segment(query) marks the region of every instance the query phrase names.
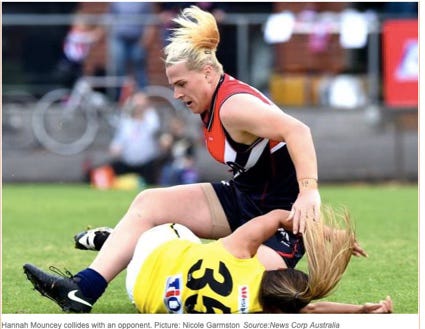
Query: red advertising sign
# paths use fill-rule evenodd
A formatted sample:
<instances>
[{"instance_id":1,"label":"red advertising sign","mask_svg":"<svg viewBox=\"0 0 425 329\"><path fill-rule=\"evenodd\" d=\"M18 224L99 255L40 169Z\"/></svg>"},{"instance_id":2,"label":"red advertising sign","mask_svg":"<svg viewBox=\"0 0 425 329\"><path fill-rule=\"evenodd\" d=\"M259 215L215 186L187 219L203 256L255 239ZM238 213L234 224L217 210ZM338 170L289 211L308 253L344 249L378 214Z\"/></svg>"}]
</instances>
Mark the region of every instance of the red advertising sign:
<instances>
[{"instance_id":1,"label":"red advertising sign","mask_svg":"<svg viewBox=\"0 0 425 329\"><path fill-rule=\"evenodd\" d=\"M383 83L384 101L387 106L394 107L418 106L418 78L419 72L418 49L418 20L389 20L384 22L382 27L383 37Z\"/></svg>"}]
</instances>

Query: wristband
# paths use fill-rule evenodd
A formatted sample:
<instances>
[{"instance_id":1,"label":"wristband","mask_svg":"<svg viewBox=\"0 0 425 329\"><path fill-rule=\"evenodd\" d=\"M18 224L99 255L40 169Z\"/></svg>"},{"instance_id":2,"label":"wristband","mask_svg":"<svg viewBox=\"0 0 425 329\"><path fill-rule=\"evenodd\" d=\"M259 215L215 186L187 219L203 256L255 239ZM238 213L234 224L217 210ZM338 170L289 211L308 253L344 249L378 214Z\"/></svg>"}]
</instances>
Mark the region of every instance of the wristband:
<instances>
[{"instance_id":1,"label":"wristband","mask_svg":"<svg viewBox=\"0 0 425 329\"><path fill-rule=\"evenodd\" d=\"M309 189L317 189L318 187L318 180L315 178L302 178L298 180L298 182L300 190Z\"/></svg>"}]
</instances>

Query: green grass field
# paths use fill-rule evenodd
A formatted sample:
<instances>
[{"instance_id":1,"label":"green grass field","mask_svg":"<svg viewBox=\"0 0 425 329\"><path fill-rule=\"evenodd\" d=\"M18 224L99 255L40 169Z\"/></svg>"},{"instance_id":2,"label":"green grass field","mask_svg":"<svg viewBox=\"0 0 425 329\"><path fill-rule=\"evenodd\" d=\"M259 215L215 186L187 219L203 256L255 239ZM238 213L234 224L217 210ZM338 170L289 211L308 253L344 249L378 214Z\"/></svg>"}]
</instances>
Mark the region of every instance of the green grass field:
<instances>
[{"instance_id":1,"label":"green grass field","mask_svg":"<svg viewBox=\"0 0 425 329\"><path fill-rule=\"evenodd\" d=\"M90 263L94 256L94 252L76 250L73 246L73 235L89 226L113 226L124 213L137 192L125 191L98 191L82 185L11 185L5 184L2 193L2 312L6 314L22 313L27 314L49 314L62 312L58 306L32 289L32 286L23 273L22 264L29 262L47 270L50 265L76 273ZM377 301L389 294L393 300L395 313L408 314L418 313L418 187L414 185L359 185L327 185L321 187L322 202L336 207L343 206L348 208L356 224L358 239L369 254L368 258L353 258L337 290L328 300L351 303L361 303ZM125 290L125 273L121 273L109 286L104 296L98 301L93 309L92 313L137 313L129 302ZM300 263L300 268L305 267L305 259Z\"/></svg>"}]
</instances>

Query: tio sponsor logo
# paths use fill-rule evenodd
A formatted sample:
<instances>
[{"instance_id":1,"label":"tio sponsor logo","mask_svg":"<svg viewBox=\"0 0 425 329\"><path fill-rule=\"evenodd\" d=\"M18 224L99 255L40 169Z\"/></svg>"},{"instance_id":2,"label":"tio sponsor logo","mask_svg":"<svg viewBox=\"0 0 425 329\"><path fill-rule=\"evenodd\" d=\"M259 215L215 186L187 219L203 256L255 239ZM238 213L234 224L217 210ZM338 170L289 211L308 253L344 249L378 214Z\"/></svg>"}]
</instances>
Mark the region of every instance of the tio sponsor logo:
<instances>
[{"instance_id":1,"label":"tio sponsor logo","mask_svg":"<svg viewBox=\"0 0 425 329\"><path fill-rule=\"evenodd\" d=\"M182 283L182 279L181 275L176 275L168 277L166 282L164 294L164 303L167 309L171 313L182 313L181 291Z\"/></svg>"}]
</instances>

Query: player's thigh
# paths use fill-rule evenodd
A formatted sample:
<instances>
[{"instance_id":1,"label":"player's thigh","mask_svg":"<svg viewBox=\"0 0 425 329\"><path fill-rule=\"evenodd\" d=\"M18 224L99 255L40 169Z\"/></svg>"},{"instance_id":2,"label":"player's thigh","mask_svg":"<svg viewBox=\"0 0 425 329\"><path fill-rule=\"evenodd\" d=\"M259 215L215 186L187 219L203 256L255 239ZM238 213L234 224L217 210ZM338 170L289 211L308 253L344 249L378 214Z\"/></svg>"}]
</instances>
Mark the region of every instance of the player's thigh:
<instances>
[{"instance_id":1,"label":"player's thigh","mask_svg":"<svg viewBox=\"0 0 425 329\"><path fill-rule=\"evenodd\" d=\"M207 183L200 183L196 184L181 185L169 187L144 190L140 193L133 203L130 210L150 222L151 225L155 226L167 223L178 223L186 226L197 235L204 238L216 238L230 234L230 230L227 219L211 184Z\"/></svg>"}]
</instances>

